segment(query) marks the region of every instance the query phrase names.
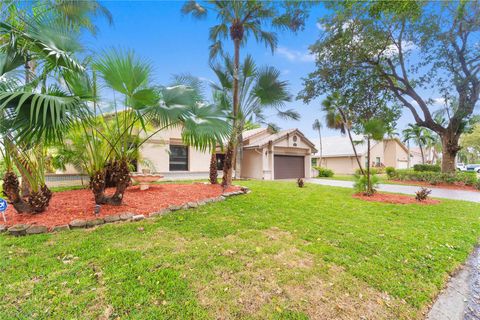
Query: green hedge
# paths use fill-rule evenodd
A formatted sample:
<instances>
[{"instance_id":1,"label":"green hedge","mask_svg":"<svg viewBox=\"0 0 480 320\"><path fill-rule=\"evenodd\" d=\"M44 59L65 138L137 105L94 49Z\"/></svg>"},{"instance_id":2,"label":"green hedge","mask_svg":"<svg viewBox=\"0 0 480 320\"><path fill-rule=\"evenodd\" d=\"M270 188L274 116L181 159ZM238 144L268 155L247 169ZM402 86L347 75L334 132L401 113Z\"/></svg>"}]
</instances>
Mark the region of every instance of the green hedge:
<instances>
[{"instance_id":1,"label":"green hedge","mask_svg":"<svg viewBox=\"0 0 480 320\"><path fill-rule=\"evenodd\" d=\"M318 171L318 173L317 177L333 177L334 173L331 169L315 166L314 169Z\"/></svg>"},{"instance_id":2,"label":"green hedge","mask_svg":"<svg viewBox=\"0 0 480 320\"><path fill-rule=\"evenodd\" d=\"M439 172L441 171L441 167L439 165L425 164L416 164L413 166L414 170L414 171L421 172Z\"/></svg>"},{"instance_id":3,"label":"green hedge","mask_svg":"<svg viewBox=\"0 0 480 320\"><path fill-rule=\"evenodd\" d=\"M463 184L469 186L480 187L480 179L477 179L476 173L472 172L462 172L446 173L426 171L415 171L407 169L403 169L401 170L397 170L393 173L391 178L396 180L405 181L405 180L427 182L433 185L440 183L455 184Z\"/></svg>"}]
</instances>

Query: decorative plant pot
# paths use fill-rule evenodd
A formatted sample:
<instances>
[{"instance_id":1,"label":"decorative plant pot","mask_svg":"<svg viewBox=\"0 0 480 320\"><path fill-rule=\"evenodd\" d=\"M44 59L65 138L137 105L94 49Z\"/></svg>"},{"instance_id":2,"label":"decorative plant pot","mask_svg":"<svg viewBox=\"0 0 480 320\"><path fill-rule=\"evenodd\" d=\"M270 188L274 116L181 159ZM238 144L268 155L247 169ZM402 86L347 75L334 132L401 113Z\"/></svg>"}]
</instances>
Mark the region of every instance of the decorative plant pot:
<instances>
[{"instance_id":1,"label":"decorative plant pot","mask_svg":"<svg viewBox=\"0 0 480 320\"><path fill-rule=\"evenodd\" d=\"M159 180L164 177L162 176L164 175L154 174L147 174L131 173L130 176L133 181L139 184L140 188L140 190L148 190L150 186L150 184Z\"/></svg>"}]
</instances>

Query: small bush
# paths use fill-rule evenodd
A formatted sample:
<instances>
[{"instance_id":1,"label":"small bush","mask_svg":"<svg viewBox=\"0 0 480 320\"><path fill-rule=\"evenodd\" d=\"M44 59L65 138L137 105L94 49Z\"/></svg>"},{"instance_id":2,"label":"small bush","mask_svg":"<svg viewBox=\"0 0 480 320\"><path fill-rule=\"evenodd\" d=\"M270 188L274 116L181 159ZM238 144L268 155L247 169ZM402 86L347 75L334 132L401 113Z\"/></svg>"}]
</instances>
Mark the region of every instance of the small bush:
<instances>
[{"instance_id":1,"label":"small bush","mask_svg":"<svg viewBox=\"0 0 480 320\"><path fill-rule=\"evenodd\" d=\"M368 181L366 176L359 174L355 174L354 176L355 180L354 184L354 188L357 193L367 194L368 185ZM378 183L379 179L376 175L372 173L370 176L370 178L374 193L376 191L375 188L378 187Z\"/></svg>"},{"instance_id":2,"label":"small bush","mask_svg":"<svg viewBox=\"0 0 480 320\"><path fill-rule=\"evenodd\" d=\"M334 176L334 172L331 169L319 167L314 167L314 169L318 171L318 177L332 177Z\"/></svg>"},{"instance_id":3,"label":"small bush","mask_svg":"<svg viewBox=\"0 0 480 320\"><path fill-rule=\"evenodd\" d=\"M476 189L480 190L480 178L479 178L476 183L475 185Z\"/></svg>"},{"instance_id":4,"label":"small bush","mask_svg":"<svg viewBox=\"0 0 480 320\"><path fill-rule=\"evenodd\" d=\"M299 178L298 177L297 182L298 187L303 188L305 183L303 178Z\"/></svg>"},{"instance_id":5,"label":"small bush","mask_svg":"<svg viewBox=\"0 0 480 320\"><path fill-rule=\"evenodd\" d=\"M395 176L396 170L394 167L386 167L385 170L388 177L389 178L393 178Z\"/></svg>"},{"instance_id":6,"label":"small bush","mask_svg":"<svg viewBox=\"0 0 480 320\"><path fill-rule=\"evenodd\" d=\"M370 167L370 173L373 174L382 174L384 171L384 169L380 167ZM360 175L361 175L361 173L360 169L356 169L355 174ZM365 168L363 168L366 174L367 169Z\"/></svg>"},{"instance_id":7,"label":"small bush","mask_svg":"<svg viewBox=\"0 0 480 320\"><path fill-rule=\"evenodd\" d=\"M403 169L399 170L395 170L395 174L389 178L402 181L412 181L427 182L433 185L438 185L436 184L443 183L457 185L476 186L478 180L475 172L458 172L446 173L427 171L415 171L408 169Z\"/></svg>"},{"instance_id":8,"label":"small bush","mask_svg":"<svg viewBox=\"0 0 480 320\"><path fill-rule=\"evenodd\" d=\"M422 187L420 190L416 191L416 194L415 199L418 201L423 201L427 200L428 197L432 191L426 188Z\"/></svg>"},{"instance_id":9,"label":"small bush","mask_svg":"<svg viewBox=\"0 0 480 320\"><path fill-rule=\"evenodd\" d=\"M441 171L441 167L439 165L423 164L415 164L413 168L414 168L414 171L421 172L439 172Z\"/></svg>"}]
</instances>

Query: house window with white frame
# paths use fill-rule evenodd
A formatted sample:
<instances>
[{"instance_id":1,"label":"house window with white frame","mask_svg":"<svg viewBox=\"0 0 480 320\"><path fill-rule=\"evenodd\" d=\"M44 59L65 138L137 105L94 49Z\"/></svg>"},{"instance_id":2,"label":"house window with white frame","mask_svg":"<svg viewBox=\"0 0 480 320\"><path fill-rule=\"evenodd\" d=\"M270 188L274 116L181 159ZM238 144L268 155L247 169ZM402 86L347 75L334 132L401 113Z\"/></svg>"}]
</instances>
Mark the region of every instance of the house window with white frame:
<instances>
[{"instance_id":1,"label":"house window with white frame","mask_svg":"<svg viewBox=\"0 0 480 320\"><path fill-rule=\"evenodd\" d=\"M169 168L170 171L188 171L188 146L178 145L170 145Z\"/></svg>"}]
</instances>

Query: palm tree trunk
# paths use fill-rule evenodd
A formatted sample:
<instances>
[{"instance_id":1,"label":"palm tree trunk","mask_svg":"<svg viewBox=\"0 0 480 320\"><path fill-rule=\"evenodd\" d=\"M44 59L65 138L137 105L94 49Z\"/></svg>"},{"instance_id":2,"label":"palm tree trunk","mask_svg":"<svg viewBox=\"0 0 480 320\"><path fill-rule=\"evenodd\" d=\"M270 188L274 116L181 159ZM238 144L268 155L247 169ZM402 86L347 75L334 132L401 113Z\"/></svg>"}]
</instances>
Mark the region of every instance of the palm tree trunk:
<instances>
[{"instance_id":1,"label":"palm tree trunk","mask_svg":"<svg viewBox=\"0 0 480 320\"><path fill-rule=\"evenodd\" d=\"M370 138L371 137L367 138L367 195L373 195L373 189L371 185L370 166Z\"/></svg>"},{"instance_id":2,"label":"palm tree trunk","mask_svg":"<svg viewBox=\"0 0 480 320\"><path fill-rule=\"evenodd\" d=\"M242 131L244 131L240 129L238 134L235 158L235 178L239 179L240 177L241 179L241 168L243 157L243 138Z\"/></svg>"},{"instance_id":3,"label":"palm tree trunk","mask_svg":"<svg viewBox=\"0 0 480 320\"><path fill-rule=\"evenodd\" d=\"M223 173L222 184L225 188L232 184L232 178L233 162L236 158L237 128L239 105L239 72L240 50L240 46L241 38L234 38L234 59L233 100L233 116L232 135L227 149L227 153L225 159L225 163Z\"/></svg>"},{"instance_id":4,"label":"palm tree trunk","mask_svg":"<svg viewBox=\"0 0 480 320\"><path fill-rule=\"evenodd\" d=\"M425 158L423 148L421 143L419 143L419 146L421 154L422 160L422 164L425 164Z\"/></svg>"},{"instance_id":5,"label":"palm tree trunk","mask_svg":"<svg viewBox=\"0 0 480 320\"><path fill-rule=\"evenodd\" d=\"M323 153L322 138L321 134L321 130L320 127L318 131L319 135L319 142L320 152L320 156L319 161L320 159L320 164L318 164L320 165L316 164L321 167L322 165Z\"/></svg>"},{"instance_id":6,"label":"palm tree trunk","mask_svg":"<svg viewBox=\"0 0 480 320\"><path fill-rule=\"evenodd\" d=\"M215 149L212 153L211 157L209 175L209 179L211 184L218 184L217 177L218 179L217 165Z\"/></svg>"},{"instance_id":7,"label":"palm tree trunk","mask_svg":"<svg viewBox=\"0 0 480 320\"><path fill-rule=\"evenodd\" d=\"M341 108L338 108L339 113L340 113L350 141L353 149L356 161L359 167L359 169L362 175L365 176L365 171L364 171L359 158L351 133L350 129L347 123L347 119L345 114Z\"/></svg>"}]
</instances>

